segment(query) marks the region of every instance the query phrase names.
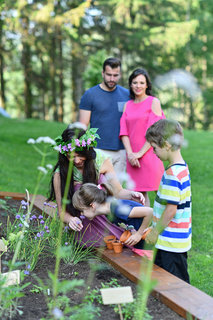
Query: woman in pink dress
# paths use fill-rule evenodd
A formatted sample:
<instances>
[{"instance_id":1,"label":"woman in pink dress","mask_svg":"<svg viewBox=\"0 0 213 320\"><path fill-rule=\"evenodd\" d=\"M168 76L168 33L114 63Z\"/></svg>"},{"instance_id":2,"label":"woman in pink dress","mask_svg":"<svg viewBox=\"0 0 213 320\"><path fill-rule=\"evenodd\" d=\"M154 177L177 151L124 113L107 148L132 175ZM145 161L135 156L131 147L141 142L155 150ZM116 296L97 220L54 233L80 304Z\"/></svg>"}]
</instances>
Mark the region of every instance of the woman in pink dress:
<instances>
[{"instance_id":1,"label":"woman in pink dress","mask_svg":"<svg viewBox=\"0 0 213 320\"><path fill-rule=\"evenodd\" d=\"M124 107L124 112L121 118L120 125L120 136L126 150L127 156L127 172L135 184L135 191L139 191L142 192L145 198L145 205L149 206L150 204L148 195L148 191L157 191L164 171L164 167L162 162L153 152L151 145L146 141L145 136L147 130L152 124L165 117L165 116L161 108L160 101L151 95L151 82L148 73L143 69L135 69L129 78L130 96L132 100L129 100Z\"/></svg>"}]
</instances>

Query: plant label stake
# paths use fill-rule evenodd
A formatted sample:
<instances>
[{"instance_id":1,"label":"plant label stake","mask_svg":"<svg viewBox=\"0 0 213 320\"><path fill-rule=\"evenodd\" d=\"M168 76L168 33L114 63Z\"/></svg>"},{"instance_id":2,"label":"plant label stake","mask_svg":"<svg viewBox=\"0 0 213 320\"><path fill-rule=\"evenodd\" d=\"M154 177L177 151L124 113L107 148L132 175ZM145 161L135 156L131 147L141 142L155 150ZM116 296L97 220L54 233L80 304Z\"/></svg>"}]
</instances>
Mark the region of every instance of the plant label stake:
<instances>
[{"instance_id":1,"label":"plant label stake","mask_svg":"<svg viewBox=\"0 0 213 320\"><path fill-rule=\"evenodd\" d=\"M1 273L1 254L0 257L0 274L7 279L4 285L2 286L7 286L17 284L21 283L20 282L20 270L16 270L9 272L5 273ZM7 251L7 247L4 243L3 240L0 239L0 252L4 252L3 253Z\"/></svg>"},{"instance_id":2,"label":"plant label stake","mask_svg":"<svg viewBox=\"0 0 213 320\"><path fill-rule=\"evenodd\" d=\"M128 303L133 302L132 288L129 286L126 287L108 288L100 289L102 297L103 303L104 304L118 304L120 319L123 320L123 317L121 309L121 303Z\"/></svg>"}]
</instances>

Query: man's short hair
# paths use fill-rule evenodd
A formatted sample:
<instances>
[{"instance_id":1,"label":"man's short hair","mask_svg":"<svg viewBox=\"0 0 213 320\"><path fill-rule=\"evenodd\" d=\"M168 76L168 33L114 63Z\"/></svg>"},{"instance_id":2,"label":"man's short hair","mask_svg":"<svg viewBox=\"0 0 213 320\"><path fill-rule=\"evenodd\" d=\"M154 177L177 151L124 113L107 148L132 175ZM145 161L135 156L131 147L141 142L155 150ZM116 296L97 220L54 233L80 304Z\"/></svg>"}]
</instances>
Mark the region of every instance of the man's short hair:
<instances>
[{"instance_id":1,"label":"man's short hair","mask_svg":"<svg viewBox=\"0 0 213 320\"><path fill-rule=\"evenodd\" d=\"M148 128L147 132L146 133L146 140L150 143L154 143L161 148L162 148L166 145L165 144L166 141L170 143L173 151L176 150L180 149L183 142L183 130L179 122L174 120L162 119L161 119Z\"/></svg>"},{"instance_id":2,"label":"man's short hair","mask_svg":"<svg viewBox=\"0 0 213 320\"><path fill-rule=\"evenodd\" d=\"M106 66L109 66L113 69L119 67L121 68L121 62L118 58L114 58L112 57L107 59L106 59L103 64L103 71L105 71Z\"/></svg>"}]
</instances>

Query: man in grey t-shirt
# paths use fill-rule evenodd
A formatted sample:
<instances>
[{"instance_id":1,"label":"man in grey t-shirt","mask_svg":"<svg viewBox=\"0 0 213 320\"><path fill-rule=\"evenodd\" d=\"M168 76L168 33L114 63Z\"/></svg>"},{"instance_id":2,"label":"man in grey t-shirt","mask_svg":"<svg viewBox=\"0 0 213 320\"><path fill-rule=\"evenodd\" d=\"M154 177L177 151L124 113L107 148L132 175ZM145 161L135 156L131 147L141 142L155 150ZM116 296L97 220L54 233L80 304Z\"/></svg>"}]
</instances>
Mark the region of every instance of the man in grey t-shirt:
<instances>
[{"instance_id":1,"label":"man in grey t-shirt","mask_svg":"<svg viewBox=\"0 0 213 320\"><path fill-rule=\"evenodd\" d=\"M101 83L87 90L82 97L79 108L80 108L80 112L79 121L88 126L90 124L91 127L99 129L97 133L99 134L101 139L98 142L97 148L103 150L111 159L116 172L118 174L125 171L126 165L126 157L124 148L119 138L120 124L120 120L125 102L129 100L129 90L125 89L117 84L121 76L121 63L119 59L115 58L107 58L103 64L102 77L103 79Z\"/></svg>"}]
</instances>

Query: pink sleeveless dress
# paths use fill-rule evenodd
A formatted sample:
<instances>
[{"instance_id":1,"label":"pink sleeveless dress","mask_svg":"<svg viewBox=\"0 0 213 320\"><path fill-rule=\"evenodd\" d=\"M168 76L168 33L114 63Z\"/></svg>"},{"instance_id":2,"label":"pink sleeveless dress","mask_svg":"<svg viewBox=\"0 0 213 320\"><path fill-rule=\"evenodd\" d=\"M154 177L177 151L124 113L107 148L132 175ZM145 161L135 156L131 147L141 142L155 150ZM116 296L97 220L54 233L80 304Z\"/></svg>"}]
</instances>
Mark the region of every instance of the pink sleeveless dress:
<instances>
[{"instance_id":1,"label":"pink sleeveless dress","mask_svg":"<svg viewBox=\"0 0 213 320\"><path fill-rule=\"evenodd\" d=\"M138 152L142 147L146 141L145 136L147 129L154 123L161 119L166 118L162 111L162 116L158 116L153 113L151 108L153 99L155 97L149 96L143 101L136 104L132 99L127 102L126 108L121 118L120 125L120 137L125 135L129 137L131 146L133 152ZM127 172L134 183L135 186L134 191L157 191L164 171L164 167L162 162L154 153L152 148L150 148L143 157L139 159L140 164L140 168L132 167L127 159Z\"/></svg>"}]
</instances>

